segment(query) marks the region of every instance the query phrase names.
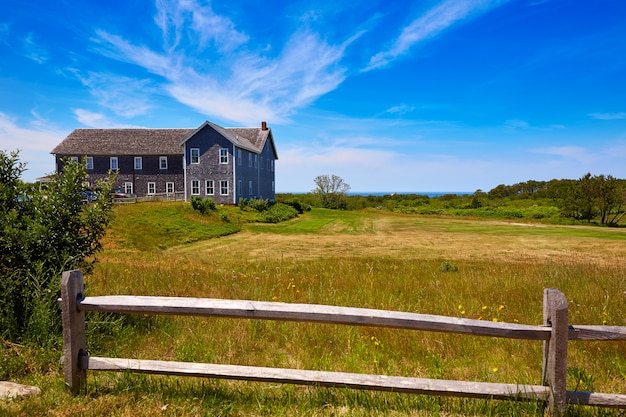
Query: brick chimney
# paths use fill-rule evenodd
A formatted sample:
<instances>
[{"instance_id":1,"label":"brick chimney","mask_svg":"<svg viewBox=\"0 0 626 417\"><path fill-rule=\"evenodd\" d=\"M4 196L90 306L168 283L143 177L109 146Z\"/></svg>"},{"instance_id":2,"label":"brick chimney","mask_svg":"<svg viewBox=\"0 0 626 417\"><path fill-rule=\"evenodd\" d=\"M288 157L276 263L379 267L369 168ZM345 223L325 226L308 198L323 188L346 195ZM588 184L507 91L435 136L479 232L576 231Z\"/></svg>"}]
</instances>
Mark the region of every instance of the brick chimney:
<instances>
[{"instance_id":1,"label":"brick chimney","mask_svg":"<svg viewBox=\"0 0 626 417\"><path fill-rule=\"evenodd\" d=\"M262 121L261 124L261 130L263 130L263 131L267 130L267 125L266 121Z\"/></svg>"}]
</instances>

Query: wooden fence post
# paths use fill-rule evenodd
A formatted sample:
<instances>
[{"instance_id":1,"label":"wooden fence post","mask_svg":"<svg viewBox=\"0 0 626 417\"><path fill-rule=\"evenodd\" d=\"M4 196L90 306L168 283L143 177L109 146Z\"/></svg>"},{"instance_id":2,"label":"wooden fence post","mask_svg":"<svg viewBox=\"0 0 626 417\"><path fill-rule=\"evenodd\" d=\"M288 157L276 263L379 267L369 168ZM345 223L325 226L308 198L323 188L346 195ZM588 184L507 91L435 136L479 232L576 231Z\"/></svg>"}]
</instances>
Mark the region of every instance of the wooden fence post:
<instances>
[{"instance_id":1,"label":"wooden fence post","mask_svg":"<svg viewBox=\"0 0 626 417\"><path fill-rule=\"evenodd\" d=\"M567 371L568 327L568 304L564 294L555 289L544 289L544 320L543 324L551 327L551 338L544 343L543 370L542 384L551 388L549 400L549 408L552 415L559 416L565 415L567 404L567 391L566 387Z\"/></svg>"},{"instance_id":2,"label":"wooden fence post","mask_svg":"<svg viewBox=\"0 0 626 417\"><path fill-rule=\"evenodd\" d=\"M78 309L78 302L84 298L84 284L82 272L77 270L63 272L61 283L61 303L63 327L63 358L65 383L73 394L77 394L85 387L86 381L86 369L80 369L79 360L81 355L86 355L85 322L85 312Z\"/></svg>"}]
</instances>

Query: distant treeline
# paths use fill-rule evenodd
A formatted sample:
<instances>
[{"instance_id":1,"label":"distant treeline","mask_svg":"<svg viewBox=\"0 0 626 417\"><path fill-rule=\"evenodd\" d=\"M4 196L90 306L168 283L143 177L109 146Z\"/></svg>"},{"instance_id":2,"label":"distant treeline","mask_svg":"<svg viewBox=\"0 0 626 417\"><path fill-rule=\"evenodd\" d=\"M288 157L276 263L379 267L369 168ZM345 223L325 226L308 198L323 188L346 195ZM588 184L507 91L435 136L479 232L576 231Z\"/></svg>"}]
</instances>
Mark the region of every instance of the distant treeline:
<instances>
[{"instance_id":1,"label":"distant treeline","mask_svg":"<svg viewBox=\"0 0 626 417\"><path fill-rule=\"evenodd\" d=\"M605 225L618 226L626 214L626 180L614 178L610 175L593 175L589 173L579 179L555 179L548 181L539 181L531 180L511 185L501 184L486 192L478 190L472 194L459 195L450 194L434 197L419 194L359 195L334 194L332 199L315 191L305 194L278 194L276 200L293 205L301 212L311 207L320 207L349 210L372 208L404 213L450 215L501 218L540 219L551 222L560 223L594 222Z\"/></svg>"}]
</instances>

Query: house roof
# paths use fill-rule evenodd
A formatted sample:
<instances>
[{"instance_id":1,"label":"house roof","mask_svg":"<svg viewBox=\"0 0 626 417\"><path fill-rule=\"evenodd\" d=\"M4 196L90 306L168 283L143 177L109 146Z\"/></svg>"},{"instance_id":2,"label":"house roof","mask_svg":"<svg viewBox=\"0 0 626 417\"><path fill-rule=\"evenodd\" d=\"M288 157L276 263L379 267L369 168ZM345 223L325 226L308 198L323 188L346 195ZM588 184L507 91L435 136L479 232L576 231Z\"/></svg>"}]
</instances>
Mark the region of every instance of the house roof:
<instances>
[{"instance_id":1,"label":"house roof","mask_svg":"<svg viewBox=\"0 0 626 417\"><path fill-rule=\"evenodd\" d=\"M277 154L270 128L252 128L225 128L208 121L195 129L76 129L51 151L52 154L69 155L183 155L183 144L208 125L238 147L257 153L261 152L267 140L269 139L276 158Z\"/></svg>"},{"instance_id":2,"label":"house roof","mask_svg":"<svg viewBox=\"0 0 626 417\"><path fill-rule=\"evenodd\" d=\"M178 143L195 131L195 129L76 129L51 151L52 154L75 155L183 155L183 150Z\"/></svg>"}]
</instances>

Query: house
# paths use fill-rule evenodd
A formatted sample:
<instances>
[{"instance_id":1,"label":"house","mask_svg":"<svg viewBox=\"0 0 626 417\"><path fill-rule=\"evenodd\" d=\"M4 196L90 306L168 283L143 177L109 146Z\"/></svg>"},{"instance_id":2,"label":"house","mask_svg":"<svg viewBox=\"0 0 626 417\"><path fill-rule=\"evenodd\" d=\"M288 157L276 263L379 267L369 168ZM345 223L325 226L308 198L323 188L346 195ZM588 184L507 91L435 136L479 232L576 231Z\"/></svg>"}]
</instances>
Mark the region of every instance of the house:
<instances>
[{"instance_id":1,"label":"house","mask_svg":"<svg viewBox=\"0 0 626 417\"><path fill-rule=\"evenodd\" d=\"M85 160L90 185L107 175L110 170L117 171L116 186L139 197L155 195L182 195L186 201L195 196L212 198L219 204L236 204L241 199L263 198L273 201L275 197L275 162L278 158L271 129L263 121L260 128L225 128L207 121L195 129L76 129L50 152L55 156L57 172L62 172L65 160Z\"/></svg>"}]
</instances>

